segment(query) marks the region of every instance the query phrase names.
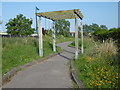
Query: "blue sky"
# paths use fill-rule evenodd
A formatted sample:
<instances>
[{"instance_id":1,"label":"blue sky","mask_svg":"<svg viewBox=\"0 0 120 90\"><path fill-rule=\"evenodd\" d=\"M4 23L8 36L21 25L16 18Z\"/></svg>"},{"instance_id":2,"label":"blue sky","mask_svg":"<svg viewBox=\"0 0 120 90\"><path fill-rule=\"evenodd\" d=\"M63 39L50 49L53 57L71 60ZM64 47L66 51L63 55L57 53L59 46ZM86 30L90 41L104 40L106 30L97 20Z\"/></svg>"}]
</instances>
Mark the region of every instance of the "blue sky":
<instances>
[{"instance_id":1,"label":"blue sky","mask_svg":"<svg viewBox=\"0 0 120 90\"><path fill-rule=\"evenodd\" d=\"M10 20L8 19L16 17L16 15L20 14L20 13L24 15L28 18L32 18L33 19L33 23L32 27L36 28L35 27L35 6L37 6L40 10L38 12L54 11L61 10L79 9L80 9L84 16L83 21L82 19L83 24L90 24L95 23L99 25L105 25L109 28L118 27L118 3L116 2L55 2L57 3L53 2L3 2L2 4L2 8L3 24L3 30L1 31L6 31L5 26L5 24ZM70 19L72 20L69 20L71 24L71 31L74 31L74 19ZM48 28L51 26L48 24L52 22L48 20L47 20L46 23L46 28ZM43 17L43 27L45 27L45 20ZM81 21L80 19L79 22Z\"/></svg>"}]
</instances>

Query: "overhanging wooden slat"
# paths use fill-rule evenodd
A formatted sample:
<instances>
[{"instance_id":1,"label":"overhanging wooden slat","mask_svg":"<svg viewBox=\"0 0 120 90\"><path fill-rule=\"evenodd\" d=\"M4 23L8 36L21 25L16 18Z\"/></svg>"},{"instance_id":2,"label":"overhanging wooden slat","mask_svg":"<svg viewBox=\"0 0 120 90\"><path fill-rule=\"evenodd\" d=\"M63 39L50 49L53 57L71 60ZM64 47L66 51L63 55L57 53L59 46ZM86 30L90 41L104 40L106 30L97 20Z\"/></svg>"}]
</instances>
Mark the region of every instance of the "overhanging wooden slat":
<instances>
[{"instance_id":1,"label":"overhanging wooden slat","mask_svg":"<svg viewBox=\"0 0 120 90\"><path fill-rule=\"evenodd\" d=\"M46 12L36 13L37 16L39 16L53 20L57 20L66 19L71 19L78 18L82 19L83 17L83 16L79 9L75 9L71 10L68 10L60 11Z\"/></svg>"}]
</instances>

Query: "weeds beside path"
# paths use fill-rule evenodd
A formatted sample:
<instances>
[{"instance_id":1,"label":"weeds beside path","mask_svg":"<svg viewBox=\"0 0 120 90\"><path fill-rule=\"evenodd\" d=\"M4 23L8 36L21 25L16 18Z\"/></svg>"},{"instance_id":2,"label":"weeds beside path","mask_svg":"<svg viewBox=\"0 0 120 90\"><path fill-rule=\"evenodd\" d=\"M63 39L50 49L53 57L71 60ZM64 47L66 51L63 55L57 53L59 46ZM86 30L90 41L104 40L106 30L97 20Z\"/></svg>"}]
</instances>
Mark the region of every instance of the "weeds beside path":
<instances>
[{"instance_id":1,"label":"weeds beside path","mask_svg":"<svg viewBox=\"0 0 120 90\"><path fill-rule=\"evenodd\" d=\"M75 60L75 66L76 66L79 77L79 79L83 81L84 85L88 88L118 88L119 83L118 81L120 77L119 76L119 64L118 66L119 57L117 55L117 48L114 41L110 40L108 40L103 43L99 42L95 42L92 38L89 38L85 37L84 40L84 46L85 50L84 54L80 54L79 59L77 60ZM74 46L74 42L70 45L73 46ZM81 46L81 44L78 45Z\"/></svg>"}]
</instances>

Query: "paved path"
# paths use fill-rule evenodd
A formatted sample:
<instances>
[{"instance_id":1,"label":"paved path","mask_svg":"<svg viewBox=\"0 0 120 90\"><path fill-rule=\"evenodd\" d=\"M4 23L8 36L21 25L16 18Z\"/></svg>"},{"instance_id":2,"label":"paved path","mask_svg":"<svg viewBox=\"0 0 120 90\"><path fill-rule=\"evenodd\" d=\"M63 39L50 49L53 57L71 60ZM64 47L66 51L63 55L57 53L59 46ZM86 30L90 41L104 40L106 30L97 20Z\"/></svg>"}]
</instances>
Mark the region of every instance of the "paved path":
<instances>
[{"instance_id":1,"label":"paved path","mask_svg":"<svg viewBox=\"0 0 120 90\"><path fill-rule=\"evenodd\" d=\"M63 49L65 50L62 54L58 55L55 56L51 58L46 61L39 63L29 67L22 71L20 71L14 76L10 82L3 86L3 88L71 88L73 87L71 78L70 77L69 73L68 60L74 56L74 48L68 47L67 46L72 42L64 42L66 43L61 43L57 46L59 46Z\"/></svg>"}]
</instances>

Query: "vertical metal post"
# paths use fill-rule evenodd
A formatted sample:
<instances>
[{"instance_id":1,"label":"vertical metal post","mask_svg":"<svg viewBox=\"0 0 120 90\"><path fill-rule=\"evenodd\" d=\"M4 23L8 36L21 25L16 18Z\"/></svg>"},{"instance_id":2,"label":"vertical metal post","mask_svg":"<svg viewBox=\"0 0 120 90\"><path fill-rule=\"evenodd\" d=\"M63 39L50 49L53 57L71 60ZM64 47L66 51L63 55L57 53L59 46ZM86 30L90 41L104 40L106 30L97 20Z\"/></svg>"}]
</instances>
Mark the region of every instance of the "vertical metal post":
<instances>
[{"instance_id":1,"label":"vertical metal post","mask_svg":"<svg viewBox=\"0 0 120 90\"><path fill-rule=\"evenodd\" d=\"M82 42L81 47L81 51L82 55L84 51L83 45L84 47L83 42L83 25L81 21L81 44Z\"/></svg>"},{"instance_id":2,"label":"vertical metal post","mask_svg":"<svg viewBox=\"0 0 120 90\"><path fill-rule=\"evenodd\" d=\"M53 51L56 52L56 45L55 42L56 44L55 35L55 24L53 20L52 27L52 32L53 44Z\"/></svg>"},{"instance_id":3,"label":"vertical metal post","mask_svg":"<svg viewBox=\"0 0 120 90\"><path fill-rule=\"evenodd\" d=\"M37 19L37 15L35 14L36 16L36 31L38 34L38 30ZM35 6L35 13L38 13L37 12L37 10Z\"/></svg>"},{"instance_id":4,"label":"vertical metal post","mask_svg":"<svg viewBox=\"0 0 120 90\"><path fill-rule=\"evenodd\" d=\"M38 24L38 29L39 41L39 56L42 57L43 55L43 45L42 32L42 22L41 17L39 17Z\"/></svg>"},{"instance_id":5,"label":"vertical metal post","mask_svg":"<svg viewBox=\"0 0 120 90\"><path fill-rule=\"evenodd\" d=\"M78 59L78 20L79 19L75 18L75 59Z\"/></svg>"},{"instance_id":6,"label":"vertical metal post","mask_svg":"<svg viewBox=\"0 0 120 90\"><path fill-rule=\"evenodd\" d=\"M38 26L37 23L38 25L37 18L37 14L36 16L37 10L40 10L36 7L35 6L35 10L36 20L36 31L38 34Z\"/></svg>"},{"instance_id":7,"label":"vertical metal post","mask_svg":"<svg viewBox=\"0 0 120 90\"><path fill-rule=\"evenodd\" d=\"M36 31L38 34L38 30L37 21L37 14L36 16Z\"/></svg>"}]
</instances>

